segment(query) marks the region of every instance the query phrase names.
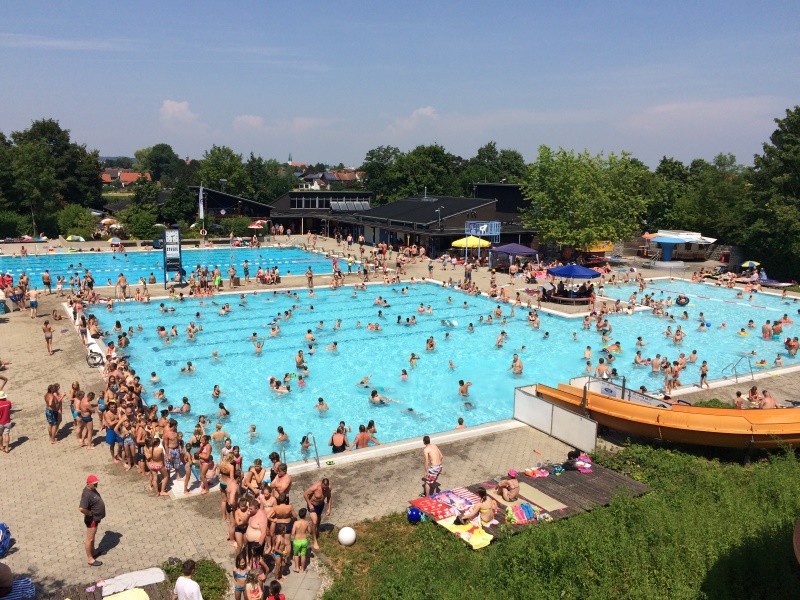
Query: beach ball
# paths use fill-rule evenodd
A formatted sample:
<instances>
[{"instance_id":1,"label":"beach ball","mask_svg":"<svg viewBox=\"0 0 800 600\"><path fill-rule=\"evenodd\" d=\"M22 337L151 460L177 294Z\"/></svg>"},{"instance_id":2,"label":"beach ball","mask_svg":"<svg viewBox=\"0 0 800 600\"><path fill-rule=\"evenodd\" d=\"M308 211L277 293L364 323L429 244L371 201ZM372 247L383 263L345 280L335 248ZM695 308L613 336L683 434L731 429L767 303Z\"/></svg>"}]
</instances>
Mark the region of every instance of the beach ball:
<instances>
[{"instance_id":1,"label":"beach ball","mask_svg":"<svg viewBox=\"0 0 800 600\"><path fill-rule=\"evenodd\" d=\"M339 543L345 546L351 546L355 543L356 539L356 533L353 528L349 527L345 527L340 530L338 536Z\"/></svg>"},{"instance_id":2,"label":"beach ball","mask_svg":"<svg viewBox=\"0 0 800 600\"><path fill-rule=\"evenodd\" d=\"M706 327L710 327L711 325L711 323L709 322L707 322L705 323Z\"/></svg>"},{"instance_id":3,"label":"beach ball","mask_svg":"<svg viewBox=\"0 0 800 600\"><path fill-rule=\"evenodd\" d=\"M417 524L421 521L422 515L419 509L415 507L411 507L408 511L407 516L409 522L413 524Z\"/></svg>"}]
</instances>

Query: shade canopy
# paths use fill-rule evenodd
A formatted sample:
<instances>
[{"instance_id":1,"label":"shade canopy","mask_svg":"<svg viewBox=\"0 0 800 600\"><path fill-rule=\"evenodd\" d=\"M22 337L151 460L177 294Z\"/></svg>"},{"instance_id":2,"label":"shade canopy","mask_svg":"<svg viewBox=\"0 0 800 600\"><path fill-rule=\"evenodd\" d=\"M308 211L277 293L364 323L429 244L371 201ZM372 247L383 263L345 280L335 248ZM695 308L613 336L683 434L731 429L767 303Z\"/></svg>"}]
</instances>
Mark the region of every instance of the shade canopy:
<instances>
[{"instance_id":1,"label":"shade canopy","mask_svg":"<svg viewBox=\"0 0 800 600\"><path fill-rule=\"evenodd\" d=\"M689 243L693 241L680 238L668 237L653 237L650 241L663 244L674 244Z\"/></svg>"},{"instance_id":2,"label":"shade canopy","mask_svg":"<svg viewBox=\"0 0 800 600\"><path fill-rule=\"evenodd\" d=\"M589 279L601 276L599 272L576 264L571 264L563 266L551 268L547 271L549 275L552 275L565 278L582 279Z\"/></svg>"},{"instance_id":3,"label":"shade canopy","mask_svg":"<svg viewBox=\"0 0 800 600\"><path fill-rule=\"evenodd\" d=\"M121 241L120 239L116 237L113 237L108 240L108 242L112 245L118 245L122 242Z\"/></svg>"},{"instance_id":4,"label":"shade canopy","mask_svg":"<svg viewBox=\"0 0 800 600\"><path fill-rule=\"evenodd\" d=\"M259 230L263 228L261 224L258 222L256 222L248 226L248 229L259 229Z\"/></svg>"},{"instance_id":5,"label":"shade canopy","mask_svg":"<svg viewBox=\"0 0 800 600\"><path fill-rule=\"evenodd\" d=\"M760 263L755 261L747 261L741 264L742 267L750 268L754 268L755 267L760 266Z\"/></svg>"},{"instance_id":6,"label":"shade canopy","mask_svg":"<svg viewBox=\"0 0 800 600\"><path fill-rule=\"evenodd\" d=\"M114 224L119 222L115 219L111 218L105 218L100 221L101 224L105 225L109 225Z\"/></svg>"},{"instance_id":7,"label":"shade canopy","mask_svg":"<svg viewBox=\"0 0 800 600\"><path fill-rule=\"evenodd\" d=\"M475 236L470 236L457 240L452 243L452 247L459 248L486 248L491 246L491 242L482 239Z\"/></svg>"},{"instance_id":8,"label":"shade canopy","mask_svg":"<svg viewBox=\"0 0 800 600\"><path fill-rule=\"evenodd\" d=\"M64 239L68 240L66 241L72 241L83 242L86 240L82 237L77 235L70 235Z\"/></svg>"},{"instance_id":9,"label":"shade canopy","mask_svg":"<svg viewBox=\"0 0 800 600\"><path fill-rule=\"evenodd\" d=\"M496 254L512 255L517 256L535 256L538 254L536 250L514 243L508 244L491 249L490 252Z\"/></svg>"}]
</instances>

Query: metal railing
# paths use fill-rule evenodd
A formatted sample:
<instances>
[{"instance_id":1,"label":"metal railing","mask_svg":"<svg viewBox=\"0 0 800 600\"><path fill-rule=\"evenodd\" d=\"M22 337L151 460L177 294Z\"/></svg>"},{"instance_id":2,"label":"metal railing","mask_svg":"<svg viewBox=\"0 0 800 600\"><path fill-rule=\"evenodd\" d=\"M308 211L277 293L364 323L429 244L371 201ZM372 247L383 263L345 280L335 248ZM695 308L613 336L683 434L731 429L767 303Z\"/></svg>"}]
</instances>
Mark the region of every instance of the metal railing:
<instances>
[{"instance_id":1,"label":"metal railing","mask_svg":"<svg viewBox=\"0 0 800 600\"><path fill-rule=\"evenodd\" d=\"M735 379L735 382L738 383L738 378L739 374L737 369L742 361L747 360L749 372L750 372L751 380L754 380L754 375L752 367L752 363L751 359L752 355L748 354L741 357L736 361L728 364L722 369L721 374L724 379L728 379L726 372L729 368Z\"/></svg>"},{"instance_id":2,"label":"metal railing","mask_svg":"<svg viewBox=\"0 0 800 600\"><path fill-rule=\"evenodd\" d=\"M659 261L661 257L661 250L657 250L647 262L649 266L649 268L653 268L655 264L655 263Z\"/></svg>"},{"instance_id":3,"label":"metal railing","mask_svg":"<svg viewBox=\"0 0 800 600\"><path fill-rule=\"evenodd\" d=\"M315 457L318 469L321 465L320 464L318 450L316 440L314 435L313 432L308 432L307 436L312 442L314 447Z\"/></svg>"},{"instance_id":4,"label":"metal railing","mask_svg":"<svg viewBox=\"0 0 800 600\"><path fill-rule=\"evenodd\" d=\"M280 451L281 461L282 463L286 464L286 453L285 446L281 445Z\"/></svg>"}]
</instances>

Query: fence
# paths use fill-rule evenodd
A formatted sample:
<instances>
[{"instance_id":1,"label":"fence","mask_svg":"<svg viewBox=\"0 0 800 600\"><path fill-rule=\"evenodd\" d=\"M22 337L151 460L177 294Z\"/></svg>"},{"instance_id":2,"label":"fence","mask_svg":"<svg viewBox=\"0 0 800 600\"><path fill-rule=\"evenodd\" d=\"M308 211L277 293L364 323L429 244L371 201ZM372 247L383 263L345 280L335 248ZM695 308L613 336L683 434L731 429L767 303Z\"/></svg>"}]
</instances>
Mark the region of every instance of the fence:
<instances>
[{"instance_id":1,"label":"fence","mask_svg":"<svg viewBox=\"0 0 800 600\"><path fill-rule=\"evenodd\" d=\"M535 386L515 388L514 405L514 418L551 436L584 451L595 451L597 436L597 423L590 419L555 405L535 395Z\"/></svg>"}]
</instances>

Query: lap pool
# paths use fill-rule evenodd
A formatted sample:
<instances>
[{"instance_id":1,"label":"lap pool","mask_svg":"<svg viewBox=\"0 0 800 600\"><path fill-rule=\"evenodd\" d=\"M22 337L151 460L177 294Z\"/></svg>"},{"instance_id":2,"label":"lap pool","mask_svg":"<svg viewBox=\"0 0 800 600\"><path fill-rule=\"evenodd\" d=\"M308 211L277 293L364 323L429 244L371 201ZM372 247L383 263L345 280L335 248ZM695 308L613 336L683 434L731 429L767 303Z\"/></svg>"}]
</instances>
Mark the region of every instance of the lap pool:
<instances>
[{"instance_id":1,"label":"lap pool","mask_svg":"<svg viewBox=\"0 0 800 600\"><path fill-rule=\"evenodd\" d=\"M321 455L328 452L327 441L341 419L353 428L351 442L359 425L375 420L378 440L387 442L453 429L461 416L469 426L511 418L513 410L513 387L541 382L552 386L585 373L584 348L591 346L596 366L603 345L598 332L582 329L582 319L567 319L542 313L538 331L526 323L527 310L519 306L512 318L509 304L501 307L508 324L479 322L498 306L494 301L429 284L410 285L405 295L401 286L372 285L354 295L353 289L318 290L313 298L304 290L298 290L299 299L271 291L249 294L243 307L237 295L215 296L215 303L231 302L233 312L219 317L219 307L193 299L170 303L175 313L159 313L158 303L116 303L113 313L97 311L104 329L110 330L118 318L125 327L142 325L143 331L135 333L128 351L131 364L149 391L162 386L171 405L179 406L184 395L191 399L192 414L180 417L182 431L189 434L199 414L216 414L218 401L211 396L215 384L225 393L220 399L233 414L222 425L246 455L266 457L275 448L276 426L283 426L291 439L286 448L287 460L301 459L300 438L310 431L316 435ZM646 342L643 357L667 356L671 361L696 349L700 360L708 360L711 379L720 377L721 369L752 349L771 363L780 352L786 365L792 363L779 340L761 340L759 325L800 307L761 293L754 302L734 299L735 292L697 284L654 281L651 291L665 296L683 292L691 298L689 307L672 307L677 323L645 313L610 316L614 339L624 347L613 365L627 380L627 387L662 388L662 376L632 364L638 336ZM269 390L268 377L295 373L294 355L304 348L310 373L303 388L292 378L290 393L278 394ZM670 325L679 325L689 334L679 347L661 333ZM281 334L270 338L268 323L297 304L289 321L280 320ZM400 402L381 406L370 405L368 398L371 388ZM158 326L177 327L180 335L169 345L155 333ZM263 353L258 356L248 339L254 332L266 338ZM515 377L509 369L515 351L524 363L524 375ZM606 288L606 295L626 299L635 287ZM699 362L681 375L684 385L697 382ZM194 340L187 340L185 329L191 320L204 327ZM316 353L310 356L304 336L309 328L317 338ZM759 326L747 337L736 335L750 318ZM472 381L469 398L460 398L458 380ZM331 409L322 415L313 406L322 396ZM711 324L708 331L698 332L700 311ZM367 389L356 386L362 377L372 375L372 387ZM498 348L495 344L501 330L508 333L507 345ZM181 374L180 369L189 360L198 368L191 374ZM414 315L419 323L408 327L396 323ZM154 370L163 381L155 386L146 382ZM431 335L437 343L434 351L426 352L426 341ZM260 435L251 441L246 434L253 423ZM414 368L407 362L412 351L421 357ZM367 322L380 322L383 331L367 330ZM374 301L381 295L391 306L380 308ZM418 314L419 305L430 306L433 314ZM340 331L332 329L338 318L342 320ZM335 341L338 352L324 350ZM457 323L452 327L442 324L442 318ZM219 361L212 360L212 351L218 351ZM402 368L408 371L407 381L401 377ZM677 319L685 309L689 319ZM783 333L794 336L791 325Z\"/></svg>"},{"instance_id":2,"label":"lap pool","mask_svg":"<svg viewBox=\"0 0 800 600\"><path fill-rule=\"evenodd\" d=\"M3 273L10 272L16 280L23 271L29 276L33 285L41 286L41 275L46 268L52 276L54 287L56 277L79 273L83 275L84 269L88 269L94 277L97 285L106 285L109 278L114 286L120 273L124 273L130 283L135 284L141 277L147 279L152 272L159 283L163 283L163 255L161 251L137 251L114 254L110 252L53 253L24 257L0 256L0 269ZM182 253L182 263L187 272L199 265L212 269L218 265L226 278L226 270L233 264L237 269L237 275L242 276L242 265L247 259L252 277L260 266L266 268L278 267L282 275L301 275L309 265L316 272L331 272L331 260L325 258L323 254L316 254L292 247L284 248L271 247L253 248L184 249Z\"/></svg>"}]
</instances>

